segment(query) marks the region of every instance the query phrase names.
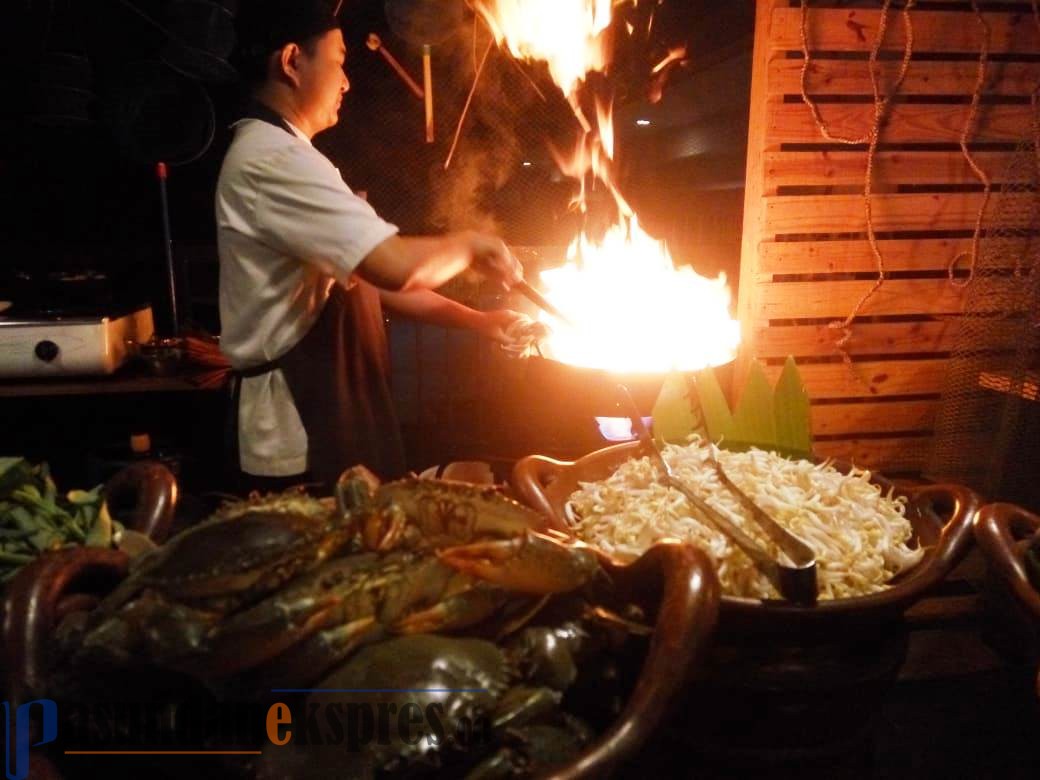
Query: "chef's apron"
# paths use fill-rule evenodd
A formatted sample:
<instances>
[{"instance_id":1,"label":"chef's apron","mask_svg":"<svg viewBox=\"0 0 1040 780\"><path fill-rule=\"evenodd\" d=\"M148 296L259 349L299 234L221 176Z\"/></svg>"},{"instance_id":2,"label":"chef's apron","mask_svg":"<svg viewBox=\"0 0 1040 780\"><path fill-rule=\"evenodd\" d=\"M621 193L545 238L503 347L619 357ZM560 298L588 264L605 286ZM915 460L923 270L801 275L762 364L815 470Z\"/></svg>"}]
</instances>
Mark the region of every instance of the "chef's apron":
<instances>
[{"instance_id":1,"label":"chef's apron","mask_svg":"<svg viewBox=\"0 0 1040 780\"><path fill-rule=\"evenodd\" d=\"M362 463L384 479L400 477L405 471L404 449L389 384L390 368L386 331L377 288L360 280L348 289L335 282L316 322L295 346L272 362L233 373L231 429L235 463L239 463L237 447L240 385L242 378L259 376L274 370L282 370L307 436L308 475L326 486L332 485L344 469ZM245 116L270 122L292 132L278 114L258 104Z\"/></svg>"}]
</instances>

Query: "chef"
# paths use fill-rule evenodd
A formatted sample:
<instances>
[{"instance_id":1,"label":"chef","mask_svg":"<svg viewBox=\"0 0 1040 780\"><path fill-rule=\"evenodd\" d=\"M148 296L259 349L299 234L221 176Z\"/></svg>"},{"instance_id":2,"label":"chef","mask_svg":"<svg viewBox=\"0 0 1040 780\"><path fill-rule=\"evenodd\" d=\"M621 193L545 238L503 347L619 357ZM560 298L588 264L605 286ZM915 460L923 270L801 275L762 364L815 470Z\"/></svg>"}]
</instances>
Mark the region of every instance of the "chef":
<instances>
[{"instance_id":1,"label":"chef","mask_svg":"<svg viewBox=\"0 0 1040 780\"><path fill-rule=\"evenodd\" d=\"M343 95L350 87L344 68L346 49L333 4L320 0L243 0L239 14L239 64L252 96L251 109L234 127L234 137L221 167L215 201L220 265L219 299L223 349L234 371L231 443L236 446L242 487L272 489L303 480L331 484L342 469L361 462L385 479L399 476L405 468L401 437L388 384L389 361L382 307L432 324L473 329L506 344L507 332L523 316L511 311L479 312L449 300L432 291L468 267L508 288L522 277L520 266L500 239L471 231L426 237L403 237L345 184L336 167L311 142L314 135L336 124Z\"/></svg>"}]
</instances>

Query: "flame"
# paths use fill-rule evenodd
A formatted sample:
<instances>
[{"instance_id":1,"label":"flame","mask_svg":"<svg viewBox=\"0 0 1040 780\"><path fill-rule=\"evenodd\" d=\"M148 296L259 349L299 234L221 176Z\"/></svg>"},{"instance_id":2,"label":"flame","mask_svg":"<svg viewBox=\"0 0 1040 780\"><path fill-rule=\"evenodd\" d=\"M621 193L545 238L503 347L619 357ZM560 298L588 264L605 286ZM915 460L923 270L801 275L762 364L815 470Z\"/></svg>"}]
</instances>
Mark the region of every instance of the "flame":
<instances>
[{"instance_id":1,"label":"flame","mask_svg":"<svg viewBox=\"0 0 1040 780\"><path fill-rule=\"evenodd\" d=\"M686 55L686 48L684 44L680 46L671 48L666 56L658 63L654 67L650 73L657 74L671 63L677 61L681 61Z\"/></svg>"},{"instance_id":2,"label":"flame","mask_svg":"<svg viewBox=\"0 0 1040 780\"><path fill-rule=\"evenodd\" d=\"M568 157L552 150L562 172L578 180L581 187L572 205L585 214L586 180L590 174L605 185L617 205L617 222L598 243L582 233L571 244L566 265L540 273L544 294L574 322L574 328L565 326L543 313L540 318L554 329L543 350L548 356L570 364L627 373L657 373L675 369L689 371L732 361L740 338L739 324L729 316L730 295L724 274L713 280L698 275L689 267L676 268L664 244L642 231L634 212L617 187L611 169L616 155L611 104L595 98L595 127L582 112L582 94L589 72L603 70L609 62L607 35L615 0L472 0L475 9L487 23L498 42L519 59L546 61L550 74L568 100L583 131L575 149ZM673 49L653 71L658 78L685 55L685 47Z\"/></svg>"},{"instance_id":3,"label":"flame","mask_svg":"<svg viewBox=\"0 0 1040 780\"><path fill-rule=\"evenodd\" d=\"M500 46L505 44L514 57L524 60L547 61L553 79L568 96L573 95L588 72L602 70L608 63L608 52L605 33L611 22L613 0L475 0L474 7L486 21Z\"/></svg>"},{"instance_id":4,"label":"flame","mask_svg":"<svg viewBox=\"0 0 1040 780\"><path fill-rule=\"evenodd\" d=\"M664 244L645 234L635 217L626 225L616 225L608 231L602 243L593 243L583 234L571 244L566 265L541 272L542 289L547 298L575 323L575 328L565 327L543 312L539 317L554 330L544 349L547 356L565 363L623 373L657 373L672 370L692 371L733 360L740 338L739 323L729 316L730 295L724 273L713 280L701 276L688 266L676 268Z\"/></svg>"}]
</instances>

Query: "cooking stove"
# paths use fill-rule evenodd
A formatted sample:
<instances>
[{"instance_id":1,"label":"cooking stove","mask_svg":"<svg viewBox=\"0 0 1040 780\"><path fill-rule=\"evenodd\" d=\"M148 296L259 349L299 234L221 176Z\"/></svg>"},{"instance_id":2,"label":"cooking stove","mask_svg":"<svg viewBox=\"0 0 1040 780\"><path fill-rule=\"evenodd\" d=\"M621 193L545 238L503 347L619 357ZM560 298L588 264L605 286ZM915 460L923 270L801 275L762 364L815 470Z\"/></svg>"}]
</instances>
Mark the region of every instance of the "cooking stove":
<instances>
[{"instance_id":1,"label":"cooking stove","mask_svg":"<svg viewBox=\"0 0 1040 780\"><path fill-rule=\"evenodd\" d=\"M0 302L0 378L31 378L113 374L133 353L134 345L150 340L154 332L151 306L130 307L102 312L85 308L65 308L61 309L21 308Z\"/></svg>"}]
</instances>

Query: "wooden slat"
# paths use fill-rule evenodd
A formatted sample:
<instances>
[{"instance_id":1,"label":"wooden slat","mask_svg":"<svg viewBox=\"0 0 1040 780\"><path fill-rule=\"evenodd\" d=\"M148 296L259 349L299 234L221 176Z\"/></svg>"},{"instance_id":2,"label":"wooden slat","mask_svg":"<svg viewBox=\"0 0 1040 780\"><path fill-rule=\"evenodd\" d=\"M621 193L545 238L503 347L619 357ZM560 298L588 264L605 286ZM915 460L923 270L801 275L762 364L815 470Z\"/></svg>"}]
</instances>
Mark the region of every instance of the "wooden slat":
<instances>
[{"instance_id":1,"label":"wooden slat","mask_svg":"<svg viewBox=\"0 0 1040 780\"><path fill-rule=\"evenodd\" d=\"M930 436L875 439L856 439L832 441L818 441L814 443L815 454L820 457L830 457L853 463L857 466L870 468L885 472L912 472L919 471L924 467L931 441Z\"/></svg>"},{"instance_id":2,"label":"wooden slat","mask_svg":"<svg viewBox=\"0 0 1040 780\"><path fill-rule=\"evenodd\" d=\"M899 103L891 106L881 136L881 143L958 143L970 112L969 104L917 103ZM789 103L775 103L769 112L765 141L767 150L786 143L823 143L827 140L822 136L808 107L800 101ZM1009 104L984 105L979 108L976 124L970 136L970 142L1018 142L1030 129L1029 109L1025 105ZM872 103L832 103L819 105L821 120L833 136L856 139L865 136L873 125L875 108Z\"/></svg>"},{"instance_id":3,"label":"wooden slat","mask_svg":"<svg viewBox=\"0 0 1040 780\"><path fill-rule=\"evenodd\" d=\"M1015 395L1033 402L1040 401L1040 371L1028 371L1024 377L1013 378L1007 375L989 372L980 373L979 380L980 386L1002 393Z\"/></svg>"},{"instance_id":4,"label":"wooden slat","mask_svg":"<svg viewBox=\"0 0 1040 780\"><path fill-rule=\"evenodd\" d=\"M763 192L763 167L762 142L770 108L766 92L767 68L771 52L770 42L772 21L777 0L757 0L755 8L754 42L752 60L744 198L739 287L738 318L741 323L741 338L743 346L738 353L734 368L734 386L743 387L754 355L752 326L756 305L754 293L759 288L754 282L757 264L758 247L764 238L762 231L761 207Z\"/></svg>"},{"instance_id":5,"label":"wooden slat","mask_svg":"<svg viewBox=\"0 0 1040 780\"><path fill-rule=\"evenodd\" d=\"M856 323L848 350L852 355L917 354L933 352L949 352L953 348L958 329L956 319L934 322L878 323ZM824 325L770 326L759 321L754 328L754 349L758 358L815 357L839 355L836 342L844 336L842 330Z\"/></svg>"},{"instance_id":6,"label":"wooden slat","mask_svg":"<svg viewBox=\"0 0 1040 780\"><path fill-rule=\"evenodd\" d=\"M977 61L942 61L912 61L898 94L943 95L973 95L978 69ZM810 95L873 95L867 61L830 60L812 58L806 78L807 90ZM1040 81L1040 63L1006 62L989 62L986 67L985 94L1029 96ZM770 95L801 95L802 59L776 58L769 63L768 90ZM901 66L901 61L878 61L879 85L883 94L894 84Z\"/></svg>"},{"instance_id":7,"label":"wooden slat","mask_svg":"<svg viewBox=\"0 0 1040 780\"><path fill-rule=\"evenodd\" d=\"M865 184L866 152L829 150L825 151L775 151L766 153L764 161L765 193L776 194L777 187L808 186L856 187L861 192ZM886 151L875 154L873 192L890 191L898 184L926 185L931 184L975 184L979 181L960 150L939 152L901 151ZM973 158L994 183L1022 179L1030 174L1021 165L1009 172L1008 167L1015 154L1010 152L973 152Z\"/></svg>"},{"instance_id":8,"label":"wooden slat","mask_svg":"<svg viewBox=\"0 0 1040 780\"><path fill-rule=\"evenodd\" d=\"M874 281L866 280L844 281L766 282L758 294L760 319L779 319L841 317L847 316L874 285ZM889 280L885 281L860 309L859 316L928 314L933 315L958 314L962 312L967 287L954 285L947 279Z\"/></svg>"},{"instance_id":9,"label":"wooden slat","mask_svg":"<svg viewBox=\"0 0 1040 780\"><path fill-rule=\"evenodd\" d=\"M934 394L941 392L947 361L939 358L918 360L886 360L858 362L851 367L842 362L822 364L803 364L799 369L811 399ZM782 366L769 366L764 370L774 383L779 377Z\"/></svg>"},{"instance_id":10,"label":"wooden slat","mask_svg":"<svg viewBox=\"0 0 1040 780\"><path fill-rule=\"evenodd\" d=\"M821 234L862 232L866 230L864 199L861 195L825 195L821 196L779 196L765 197L763 231L765 237L787 234ZM955 197L947 194L888 194L871 197L874 231L947 230L973 230L982 197L982 193L958 193ZM1027 227L1030 223L1032 194L1004 195L1001 201L1006 207L1000 216L1004 227ZM991 197L989 207L993 208L998 198Z\"/></svg>"},{"instance_id":11,"label":"wooden slat","mask_svg":"<svg viewBox=\"0 0 1040 780\"><path fill-rule=\"evenodd\" d=\"M849 435L868 433L930 431L933 426L938 406L938 400L814 405L811 410L813 434L817 436Z\"/></svg>"},{"instance_id":12,"label":"wooden slat","mask_svg":"<svg viewBox=\"0 0 1040 780\"><path fill-rule=\"evenodd\" d=\"M760 247L758 270L760 279L776 274L831 273L844 272L876 272L876 260L866 239L850 241L764 242ZM953 258L971 249L971 239L929 239L881 240L878 244L888 271L910 271L945 270Z\"/></svg>"},{"instance_id":13,"label":"wooden slat","mask_svg":"<svg viewBox=\"0 0 1040 780\"><path fill-rule=\"evenodd\" d=\"M873 10L809 9L808 39L811 50L870 52L882 12ZM930 11L916 9L911 12L915 52L957 52L978 53L981 42L981 33L972 12ZM1010 53L1040 53L1040 36L1030 16L1025 14L995 12L983 14L990 28L990 51ZM773 11L772 26L769 42L773 50L801 50L801 12L799 8L780 8ZM905 41L901 13L891 12L884 45L886 49L901 51Z\"/></svg>"}]
</instances>

